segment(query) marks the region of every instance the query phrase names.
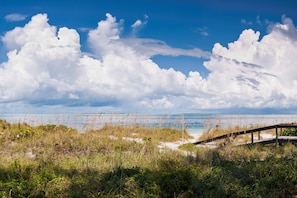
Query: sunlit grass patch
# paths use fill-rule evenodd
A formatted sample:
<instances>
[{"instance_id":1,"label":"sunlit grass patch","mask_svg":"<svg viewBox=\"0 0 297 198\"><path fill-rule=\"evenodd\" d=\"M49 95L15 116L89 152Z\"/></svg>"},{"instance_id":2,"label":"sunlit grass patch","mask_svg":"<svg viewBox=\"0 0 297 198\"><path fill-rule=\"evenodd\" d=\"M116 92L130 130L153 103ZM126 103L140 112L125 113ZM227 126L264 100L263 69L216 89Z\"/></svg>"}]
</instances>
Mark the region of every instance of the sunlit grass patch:
<instances>
[{"instance_id":1,"label":"sunlit grass patch","mask_svg":"<svg viewBox=\"0 0 297 198\"><path fill-rule=\"evenodd\" d=\"M86 131L86 135L90 133L96 136L112 136L120 138L126 137L135 138L139 138L145 140L150 140L154 142L172 142L180 140L183 138L185 139L192 138L187 131L183 131L178 129L166 128L146 128L135 126L130 127L120 126L109 126L107 125L100 129Z\"/></svg>"}]
</instances>

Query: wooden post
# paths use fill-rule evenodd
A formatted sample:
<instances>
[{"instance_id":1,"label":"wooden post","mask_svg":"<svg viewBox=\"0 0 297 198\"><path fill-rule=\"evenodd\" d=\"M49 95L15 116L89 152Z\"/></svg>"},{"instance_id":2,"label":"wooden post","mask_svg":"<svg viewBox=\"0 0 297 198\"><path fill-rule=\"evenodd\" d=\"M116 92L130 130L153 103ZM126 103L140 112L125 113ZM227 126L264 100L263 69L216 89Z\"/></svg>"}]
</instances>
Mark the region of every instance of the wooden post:
<instances>
[{"instance_id":1,"label":"wooden post","mask_svg":"<svg viewBox=\"0 0 297 198\"><path fill-rule=\"evenodd\" d=\"M184 122L184 114L182 114L182 142L184 142L184 129L185 131Z\"/></svg>"},{"instance_id":2,"label":"wooden post","mask_svg":"<svg viewBox=\"0 0 297 198\"><path fill-rule=\"evenodd\" d=\"M254 143L253 132L251 134L251 143L253 144Z\"/></svg>"},{"instance_id":3,"label":"wooden post","mask_svg":"<svg viewBox=\"0 0 297 198\"><path fill-rule=\"evenodd\" d=\"M262 131L258 131L258 140L260 140L260 132Z\"/></svg>"},{"instance_id":4,"label":"wooden post","mask_svg":"<svg viewBox=\"0 0 297 198\"><path fill-rule=\"evenodd\" d=\"M278 136L278 128L276 126L276 147L280 146L279 145Z\"/></svg>"}]
</instances>

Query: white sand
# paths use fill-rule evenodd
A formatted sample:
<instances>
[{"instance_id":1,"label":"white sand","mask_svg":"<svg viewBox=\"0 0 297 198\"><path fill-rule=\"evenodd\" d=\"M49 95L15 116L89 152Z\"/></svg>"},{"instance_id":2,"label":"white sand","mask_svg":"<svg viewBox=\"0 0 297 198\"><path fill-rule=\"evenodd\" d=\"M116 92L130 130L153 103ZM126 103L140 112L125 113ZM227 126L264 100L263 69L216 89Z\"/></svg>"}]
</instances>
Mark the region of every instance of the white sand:
<instances>
[{"instance_id":1,"label":"white sand","mask_svg":"<svg viewBox=\"0 0 297 198\"><path fill-rule=\"evenodd\" d=\"M194 137L195 140L198 140L203 133L204 132L198 132L200 133L192 132L194 133L190 133L189 132L190 136Z\"/></svg>"},{"instance_id":2,"label":"white sand","mask_svg":"<svg viewBox=\"0 0 297 198\"><path fill-rule=\"evenodd\" d=\"M275 136L271 134L267 134L266 132L266 134L264 133L260 135L263 139L266 139L275 137Z\"/></svg>"},{"instance_id":3,"label":"white sand","mask_svg":"<svg viewBox=\"0 0 297 198\"><path fill-rule=\"evenodd\" d=\"M174 142L162 142L159 144L159 148L162 149L166 149L166 148L174 150L180 150L177 148L181 145L189 143L193 143L197 141L202 134L203 133L192 132L194 133L188 133L194 138L186 139ZM123 137L123 139L130 141L135 141L139 143L143 143L143 140L139 138ZM110 139L117 139L117 137L113 136L109 136Z\"/></svg>"},{"instance_id":4,"label":"white sand","mask_svg":"<svg viewBox=\"0 0 297 198\"><path fill-rule=\"evenodd\" d=\"M189 143L193 143L197 141L198 141L198 140L201 135L201 133L188 133L194 138L188 139L186 139L175 142L162 142L159 144L159 148L162 149L168 148L174 150L180 150L177 148L181 145Z\"/></svg>"}]
</instances>

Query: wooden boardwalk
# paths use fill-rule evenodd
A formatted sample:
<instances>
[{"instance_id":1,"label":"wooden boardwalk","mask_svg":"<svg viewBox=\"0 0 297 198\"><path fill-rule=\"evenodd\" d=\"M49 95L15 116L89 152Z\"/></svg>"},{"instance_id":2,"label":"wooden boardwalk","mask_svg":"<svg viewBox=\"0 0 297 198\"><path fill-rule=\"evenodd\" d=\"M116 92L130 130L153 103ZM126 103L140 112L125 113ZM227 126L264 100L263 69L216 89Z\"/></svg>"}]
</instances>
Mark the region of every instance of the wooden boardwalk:
<instances>
[{"instance_id":1,"label":"wooden boardwalk","mask_svg":"<svg viewBox=\"0 0 297 198\"><path fill-rule=\"evenodd\" d=\"M220 140L225 140L225 143L230 141L231 138L234 138L238 136L247 134L251 134L251 140L250 142L240 143L236 145L260 144L267 144L274 143L274 142L278 145L287 142L297 142L297 136L279 136L279 129L281 130L284 128L297 128L297 124L295 123L283 123L281 124L271 125L263 127L254 128L254 129L245 130L234 132L227 134L214 137L208 139L195 142L194 145L204 144L217 141ZM260 134L262 131L271 130L271 129L275 129L275 135L273 138L269 138L260 140ZM254 133L258 133L258 140L254 140Z\"/></svg>"},{"instance_id":2,"label":"wooden boardwalk","mask_svg":"<svg viewBox=\"0 0 297 198\"><path fill-rule=\"evenodd\" d=\"M238 146L243 145L256 144L260 144L264 145L267 144L276 143L280 144L281 146L281 144L290 142L293 143L297 143L297 136L279 136L278 139L275 138L277 137L270 138L259 140L257 140L253 142L239 143L235 145ZM276 141L276 140L278 141L277 143Z\"/></svg>"}]
</instances>

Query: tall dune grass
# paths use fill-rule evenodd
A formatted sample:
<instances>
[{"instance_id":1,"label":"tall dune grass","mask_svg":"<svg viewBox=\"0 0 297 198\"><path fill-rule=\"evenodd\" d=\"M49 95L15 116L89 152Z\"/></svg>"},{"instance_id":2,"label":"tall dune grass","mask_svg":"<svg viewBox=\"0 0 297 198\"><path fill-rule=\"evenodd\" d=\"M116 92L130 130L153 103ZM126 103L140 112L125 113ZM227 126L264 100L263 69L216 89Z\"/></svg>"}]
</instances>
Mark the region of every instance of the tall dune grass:
<instances>
[{"instance_id":1,"label":"tall dune grass","mask_svg":"<svg viewBox=\"0 0 297 198\"><path fill-rule=\"evenodd\" d=\"M24 123L10 123L0 120L0 197L260 197L289 197L297 194L297 164L296 160L297 150L293 144L277 149L273 147L226 147L217 149L201 148L192 148L193 155L185 155L181 152L168 149L160 151L158 144L163 141L176 141L182 138L180 130L160 127L150 128L135 126L113 126L107 125L99 129L87 129L83 133L73 128L57 124L38 125L34 126ZM190 136L186 131L183 131L185 139Z\"/></svg>"}]
</instances>

